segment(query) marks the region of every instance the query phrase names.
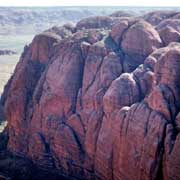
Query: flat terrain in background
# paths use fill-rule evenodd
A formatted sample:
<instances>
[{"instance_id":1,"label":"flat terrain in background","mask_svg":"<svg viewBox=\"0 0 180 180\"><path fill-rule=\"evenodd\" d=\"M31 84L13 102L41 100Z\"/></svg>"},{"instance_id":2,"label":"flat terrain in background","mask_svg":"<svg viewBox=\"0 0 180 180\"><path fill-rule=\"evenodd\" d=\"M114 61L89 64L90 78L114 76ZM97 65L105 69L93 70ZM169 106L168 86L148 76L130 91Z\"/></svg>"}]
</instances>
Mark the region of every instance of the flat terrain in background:
<instances>
[{"instance_id":1,"label":"flat terrain in background","mask_svg":"<svg viewBox=\"0 0 180 180\"><path fill-rule=\"evenodd\" d=\"M14 55L4 55L0 56L0 94L2 93L4 85L5 85L13 72L16 64L17 64L18 61L21 53L22 53L24 45L30 43L34 35L4 35L0 35L0 48L1 50L5 49L9 49L14 51L18 53Z\"/></svg>"}]
</instances>

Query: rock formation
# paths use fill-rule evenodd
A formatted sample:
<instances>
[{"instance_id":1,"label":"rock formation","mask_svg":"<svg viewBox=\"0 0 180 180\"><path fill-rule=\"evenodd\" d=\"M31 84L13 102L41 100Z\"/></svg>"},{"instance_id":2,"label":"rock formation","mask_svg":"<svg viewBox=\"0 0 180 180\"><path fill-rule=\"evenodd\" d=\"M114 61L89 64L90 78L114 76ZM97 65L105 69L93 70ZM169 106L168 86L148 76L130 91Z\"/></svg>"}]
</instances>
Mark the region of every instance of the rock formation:
<instances>
[{"instance_id":1,"label":"rock formation","mask_svg":"<svg viewBox=\"0 0 180 180\"><path fill-rule=\"evenodd\" d=\"M179 84L180 72L180 46L179 42L180 25L179 21L172 18L168 20L162 20L159 24L146 22L147 18L143 19L130 17L117 17L99 16L84 19L77 23L76 27L66 25L60 28L55 28L36 36L30 45L26 47L11 79L6 86L3 98L3 104L8 125L9 134L8 149L12 152L30 158L38 165L48 169L56 169L68 176L83 179L116 180L153 180L157 179L170 180L180 180L180 88ZM166 23L172 25L166 27ZM168 36L166 32L172 34Z\"/></svg>"}]
</instances>

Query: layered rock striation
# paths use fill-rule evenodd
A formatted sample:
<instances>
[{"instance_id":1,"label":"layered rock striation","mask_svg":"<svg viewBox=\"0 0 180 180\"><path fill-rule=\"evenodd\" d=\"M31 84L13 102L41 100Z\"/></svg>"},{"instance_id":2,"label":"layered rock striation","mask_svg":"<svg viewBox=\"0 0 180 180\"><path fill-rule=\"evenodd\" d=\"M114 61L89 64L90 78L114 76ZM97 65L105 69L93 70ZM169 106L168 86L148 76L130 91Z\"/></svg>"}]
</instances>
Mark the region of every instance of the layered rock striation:
<instances>
[{"instance_id":1,"label":"layered rock striation","mask_svg":"<svg viewBox=\"0 0 180 180\"><path fill-rule=\"evenodd\" d=\"M49 169L54 168L67 175L81 179L123 180L160 179L166 180L170 179L175 180L180 178L180 88L179 84L180 72L180 46L179 42L180 24L178 20L168 15L171 19L166 19L152 25L141 18L125 17L102 16L87 18L77 23L76 27L66 25L61 28L42 33L36 36L30 45L25 48L13 75L7 85L2 99L8 126L9 136L8 149L13 152L30 158L37 164ZM171 25L166 27L166 23ZM169 35L163 31L168 31Z\"/></svg>"}]
</instances>

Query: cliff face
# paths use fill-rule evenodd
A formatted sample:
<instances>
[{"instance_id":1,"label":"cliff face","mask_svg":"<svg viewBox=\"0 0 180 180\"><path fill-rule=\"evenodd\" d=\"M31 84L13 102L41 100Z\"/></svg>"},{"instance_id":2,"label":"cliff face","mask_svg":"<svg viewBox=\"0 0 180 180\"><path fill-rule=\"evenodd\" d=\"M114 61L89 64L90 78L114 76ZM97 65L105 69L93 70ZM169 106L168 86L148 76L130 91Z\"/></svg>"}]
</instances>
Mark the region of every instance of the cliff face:
<instances>
[{"instance_id":1,"label":"cliff face","mask_svg":"<svg viewBox=\"0 0 180 180\"><path fill-rule=\"evenodd\" d=\"M76 27L71 27L66 25L58 30L69 35L64 39L60 32L56 34L53 30L37 35L29 46L25 48L13 75L7 86L3 98L5 112L8 123L9 136L8 149L13 152L29 157L36 163L47 168L55 168L68 175L83 179L121 180L170 179L180 179L180 93L179 79L180 75L180 46L179 42L180 24L176 13L168 19L164 19L154 26L143 20L130 17L126 18L112 17L95 17L84 19L77 23ZM163 31L168 31L168 35Z\"/></svg>"}]
</instances>

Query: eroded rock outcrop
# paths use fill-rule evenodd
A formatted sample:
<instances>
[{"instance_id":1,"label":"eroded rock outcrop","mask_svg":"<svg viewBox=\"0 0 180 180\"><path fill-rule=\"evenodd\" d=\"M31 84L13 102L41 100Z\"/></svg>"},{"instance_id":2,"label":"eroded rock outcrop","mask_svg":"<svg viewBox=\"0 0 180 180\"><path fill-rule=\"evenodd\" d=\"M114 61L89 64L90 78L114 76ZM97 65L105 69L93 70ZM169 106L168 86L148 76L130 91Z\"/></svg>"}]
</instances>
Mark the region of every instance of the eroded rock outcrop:
<instances>
[{"instance_id":1,"label":"eroded rock outcrop","mask_svg":"<svg viewBox=\"0 0 180 180\"><path fill-rule=\"evenodd\" d=\"M180 20L178 19L169 19L162 21L156 28L158 31L165 45L167 45L172 42L180 42L180 26L179 28Z\"/></svg>"},{"instance_id":2,"label":"eroded rock outcrop","mask_svg":"<svg viewBox=\"0 0 180 180\"><path fill-rule=\"evenodd\" d=\"M37 164L49 169L54 168L67 175L82 179L122 180L167 179L177 180L180 176L179 172L180 154L178 150L179 146L180 118L179 114L180 106L180 89L178 81L180 77L180 43L171 43L165 47L164 41L156 28L141 19L127 17L123 18L101 17L92 17L79 22L76 27L63 26L62 28L55 28L36 36L30 45L26 47L16 68L13 77L9 83L4 102L5 112L8 123L9 136L8 149L13 152L29 157Z\"/></svg>"},{"instance_id":3,"label":"eroded rock outcrop","mask_svg":"<svg viewBox=\"0 0 180 180\"><path fill-rule=\"evenodd\" d=\"M115 24L112 28L111 35L112 39L119 45L124 54L124 60L123 64L125 73L126 72L130 72L136 68L139 64L143 63L146 57L156 49L161 47L162 46L162 42L156 30L148 23L142 20L134 19L124 19L119 22L115 23Z\"/></svg>"},{"instance_id":4,"label":"eroded rock outcrop","mask_svg":"<svg viewBox=\"0 0 180 180\"><path fill-rule=\"evenodd\" d=\"M159 10L161 11L156 11L150 12L144 15L143 16L144 19L153 25L157 25L158 24L162 21L169 18L177 17L179 14L179 12L172 11L168 10L170 11L166 10L167 11L163 10L165 11Z\"/></svg>"}]
</instances>

